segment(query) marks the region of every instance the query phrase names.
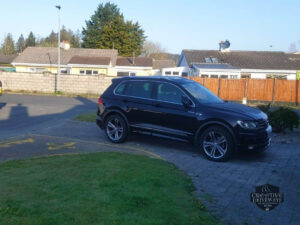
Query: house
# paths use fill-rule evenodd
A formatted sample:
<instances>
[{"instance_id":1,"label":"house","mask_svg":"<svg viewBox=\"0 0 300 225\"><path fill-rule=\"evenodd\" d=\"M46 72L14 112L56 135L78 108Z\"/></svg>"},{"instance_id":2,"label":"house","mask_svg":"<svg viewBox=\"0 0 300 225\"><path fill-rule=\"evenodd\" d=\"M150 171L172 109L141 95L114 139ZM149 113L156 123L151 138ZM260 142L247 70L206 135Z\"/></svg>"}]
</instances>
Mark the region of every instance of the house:
<instances>
[{"instance_id":1,"label":"house","mask_svg":"<svg viewBox=\"0 0 300 225\"><path fill-rule=\"evenodd\" d=\"M144 76L153 75L153 59L148 57L117 57L116 66L112 70L112 75L121 76Z\"/></svg>"},{"instance_id":2,"label":"house","mask_svg":"<svg viewBox=\"0 0 300 225\"><path fill-rule=\"evenodd\" d=\"M152 58L144 57L118 57L118 51L114 49L98 49L76 48L70 48L69 44L62 42L60 54L60 69L62 74L87 75L105 75L114 76L137 75L153 75L152 67L153 63ZM16 72L37 72L39 73L44 72L57 73L57 61L58 56L56 47L28 47L18 56L13 60L12 65L16 68Z\"/></svg>"},{"instance_id":3,"label":"house","mask_svg":"<svg viewBox=\"0 0 300 225\"><path fill-rule=\"evenodd\" d=\"M163 70L166 68L172 68L176 66L175 60L171 59L169 59L155 60L154 58L153 63L153 68L156 72L156 74L160 74L161 75L163 74Z\"/></svg>"},{"instance_id":4,"label":"house","mask_svg":"<svg viewBox=\"0 0 300 225\"><path fill-rule=\"evenodd\" d=\"M261 78L261 79L277 77L277 78L296 79L297 70L300 70L300 56L296 54L288 54L283 52L267 51L232 51L228 48L224 49L216 50L183 50L182 52L177 66L186 68L191 76L211 77L228 78Z\"/></svg>"},{"instance_id":5,"label":"house","mask_svg":"<svg viewBox=\"0 0 300 225\"><path fill-rule=\"evenodd\" d=\"M66 47L61 49L60 54L60 63L61 73L68 74L75 74L79 75L90 74L100 74L109 75L109 68L114 67L116 62L117 54L118 54L117 50L103 49L96 49L74 48L70 48ZM17 72L46 72L57 73L57 48L53 47L28 47L18 56L13 60L12 64L16 69Z\"/></svg>"}]
</instances>

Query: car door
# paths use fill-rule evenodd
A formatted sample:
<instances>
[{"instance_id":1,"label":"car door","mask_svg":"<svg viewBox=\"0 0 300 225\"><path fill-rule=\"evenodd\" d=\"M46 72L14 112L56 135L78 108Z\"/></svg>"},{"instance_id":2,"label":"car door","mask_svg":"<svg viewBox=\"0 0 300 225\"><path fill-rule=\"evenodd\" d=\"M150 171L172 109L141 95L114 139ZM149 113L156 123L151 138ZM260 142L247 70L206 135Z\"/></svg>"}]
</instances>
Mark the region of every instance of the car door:
<instances>
[{"instance_id":1,"label":"car door","mask_svg":"<svg viewBox=\"0 0 300 225\"><path fill-rule=\"evenodd\" d=\"M184 92L184 91L174 84L165 82L155 82L154 89L154 95L156 102L154 109L155 113L153 114L156 118L154 123L158 128L163 130L167 133L174 134L177 136L188 136L192 135L196 128L197 121L195 114L195 109L194 104L186 108L182 103L182 96L189 98Z\"/></svg>"},{"instance_id":2,"label":"car door","mask_svg":"<svg viewBox=\"0 0 300 225\"><path fill-rule=\"evenodd\" d=\"M115 91L115 95L118 95L123 106L125 104L125 113L127 118L130 125L131 126L139 128L140 127L142 128L151 122L154 104L153 99L153 84L151 81L143 80L137 80L133 81L126 81L122 83L117 87Z\"/></svg>"}]
</instances>

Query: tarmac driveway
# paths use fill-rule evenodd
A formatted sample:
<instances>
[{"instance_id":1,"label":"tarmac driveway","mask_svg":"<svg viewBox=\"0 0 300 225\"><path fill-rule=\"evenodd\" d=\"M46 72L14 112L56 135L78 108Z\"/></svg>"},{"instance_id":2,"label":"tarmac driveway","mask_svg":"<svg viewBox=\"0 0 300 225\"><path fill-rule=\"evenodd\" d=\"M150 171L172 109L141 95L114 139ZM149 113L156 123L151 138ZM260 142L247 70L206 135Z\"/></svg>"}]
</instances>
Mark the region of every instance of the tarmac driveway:
<instances>
[{"instance_id":1,"label":"tarmac driveway","mask_svg":"<svg viewBox=\"0 0 300 225\"><path fill-rule=\"evenodd\" d=\"M224 163L217 163L206 160L194 147L184 143L147 136L139 135L132 135L126 143L120 145L108 143L104 134L94 123L76 122L71 119L79 113L93 111L97 107L94 100L64 98L64 100L46 97L37 97L32 102L30 96L8 96L5 103L2 98L2 107L0 112L0 163L9 160L26 158L44 155L86 153L104 151L116 151L147 155L151 157L161 158L175 164L193 179L196 189L195 193L208 208L226 224L239 225L245 224L254 225L258 224L269 225L294 225L299 224L300 216L298 212L300 208L300 138L286 144L279 143L272 143L270 148L267 152L258 155L250 154L237 154L231 161ZM260 209L254 204L250 202L250 193L255 192L255 187L267 183L277 186L284 195L284 202L279 204L275 209L267 212ZM19 123L9 118L18 118L24 113L23 119L18 119ZM57 105L54 101L62 101L61 105ZM3 128L7 128L8 132L6 134ZM47 100L53 102L46 105ZM20 103L23 108L18 108ZM17 126L17 129L12 126Z\"/></svg>"}]
</instances>

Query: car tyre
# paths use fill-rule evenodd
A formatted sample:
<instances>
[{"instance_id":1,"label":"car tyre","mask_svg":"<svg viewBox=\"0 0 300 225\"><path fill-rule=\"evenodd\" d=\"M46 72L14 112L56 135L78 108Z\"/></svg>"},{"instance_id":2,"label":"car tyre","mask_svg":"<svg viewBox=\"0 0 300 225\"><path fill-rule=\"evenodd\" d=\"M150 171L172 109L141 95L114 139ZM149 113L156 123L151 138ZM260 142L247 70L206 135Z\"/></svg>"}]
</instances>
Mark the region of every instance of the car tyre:
<instances>
[{"instance_id":1,"label":"car tyre","mask_svg":"<svg viewBox=\"0 0 300 225\"><path fill-rule=\"evenodd\" d=\"M234 143L231 134L224 128L220 126L211 126L207 128L200 134L199 138L198 145L206 158L212 161L218 161L216 162L226 161L229 159L232 154L234 150Z\"/></svg>"},{"instance_id":2,"label":"car tyre","mask_svg":"<svg viewBox=\"0 0 300 225\"><path fill-rule=\"evenodd\" d=\"M124 119L120 116L116 114L109 116L105 121L105 127L104 125L106 135L109 140L110 141L114 143L122 143L127 139L128 135L128 127Z\"/></svg>"}]
</instances>

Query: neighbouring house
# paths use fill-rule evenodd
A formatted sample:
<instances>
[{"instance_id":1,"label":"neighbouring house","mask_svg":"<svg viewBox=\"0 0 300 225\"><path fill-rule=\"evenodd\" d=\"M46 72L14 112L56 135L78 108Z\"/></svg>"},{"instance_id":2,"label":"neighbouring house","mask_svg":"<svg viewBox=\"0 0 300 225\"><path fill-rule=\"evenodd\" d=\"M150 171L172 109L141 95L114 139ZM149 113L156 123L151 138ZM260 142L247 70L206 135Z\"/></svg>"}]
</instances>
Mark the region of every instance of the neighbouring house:
<instances>
[{"instance_id":1,"label":"neighbouring house","mask_svg":"<svg viewBox=\"0 0 300 225\"><path fill-rule=\"evenodd\" d=\"M17 55L16 54L14 55L8 55L0 54L0 69L2 70L9 71L13 71L15 70L11 64L14 59L15 59Z\"/></svg>"},{"instance_id":2,"label":"neighbouring house","mask_svg":"<svg viewBox=\"0 0 300 225\"><path fill-rule=\"evenodd\" d=\"M173 59L169 59L157 60L154 59L153 62L153 69L155 70L156 74L162 75L163 74L163 70L166 68L172 68L176 66L176 64L174 60Z\"/></svg>"},{"instance_id":3,"label":"neighbouring house","mask_svg":"<svg viewBox=\"0 0 300 225\"><path fill-rule=\"evenodd\" d=\"M112 69L112 74L118 76L143 76L154 75L153 68L153 59L148 57L117 57L116 64L115 68Z\"/></svg>"},{"instance_id":4,"label":"neighbouring house","mask_svg":"<svg viewBox=\"0 0 300 225\"><path fill-rule=\"evenodd\" d=\"M114 49L97 49L75 48L70 48L69 44L62 42L60 54L60 70L61 74L86 75L102 75L115 76L138 75L153 75L153 62L152 58L144 57L118 57L118 51ZM44 72L57 73L57 61L58 56L57 48L53 47L28 47L18 56L13 60L12 64L16 69L17 72L35 72L39 73Z\"/></svg>"},{"instance_id":5,"label":"neighbouring house","mask_svg":"<svg viewBox=\"0 0 300 225\"><path fill-rule=\"evenodd\" d=\"M105 49L96 49L74 48L69 48L67 45L63 48L61 48L60 55L60 68L62 74L76 74L80 75L89 74L98 74L109 75L109 69L115 66L118 53L117 50ZM57 52L57 48L53 47L28 47L18 56L12 61L12 65L15 67L17 72L46 72L57 73L57 61L58 56Z\"/></svg>"},{"instance_id":6,"label":"neighbouring house","mask_svg":"<svg viewBox=\"0 0 300 225\"><path fill-rule=\"evenodd\" d=\"M292 79L296 79L296 75L300 68L300 56L297 54L288 54L283 52L267 51L232 51L228 48L224 49L220 48L220 50L183 50L182 52L177 66L186 68L190 76L193 76L227 78L254 78L263 79L277 77L277 78Z\"/></svg>"}]
</instances>

